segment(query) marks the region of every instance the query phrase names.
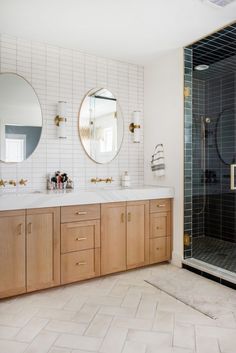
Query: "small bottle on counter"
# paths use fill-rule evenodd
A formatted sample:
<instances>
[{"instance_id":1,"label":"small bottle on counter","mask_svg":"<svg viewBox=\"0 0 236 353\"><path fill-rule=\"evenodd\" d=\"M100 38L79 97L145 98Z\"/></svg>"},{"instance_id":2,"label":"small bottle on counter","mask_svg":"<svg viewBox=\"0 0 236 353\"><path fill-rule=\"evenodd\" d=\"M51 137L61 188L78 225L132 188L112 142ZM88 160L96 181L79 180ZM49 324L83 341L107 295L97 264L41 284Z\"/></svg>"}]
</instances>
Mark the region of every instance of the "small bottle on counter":
<instances>
[{"instance_id":1,"label":"small bottle on counter","mask_svg":"<svg viewBox=\"0 0 236 353\"><path fill-rule=\"evenodd\" d=\"M122 176L122 187L126 187L126 188L130 187L131 183L130 181L130 177L128 173L128 171L125 171L123 175Z\"/></svg>"}]
</instances>

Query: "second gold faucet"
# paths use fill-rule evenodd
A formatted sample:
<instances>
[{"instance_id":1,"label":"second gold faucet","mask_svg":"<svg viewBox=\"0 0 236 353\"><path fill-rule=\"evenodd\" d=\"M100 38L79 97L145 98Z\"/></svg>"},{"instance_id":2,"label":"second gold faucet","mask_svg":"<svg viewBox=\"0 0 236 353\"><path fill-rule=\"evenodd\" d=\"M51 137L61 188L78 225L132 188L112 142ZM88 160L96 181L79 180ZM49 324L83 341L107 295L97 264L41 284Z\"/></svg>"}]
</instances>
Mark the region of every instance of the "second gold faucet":
<instances>
[{"instance_id":1,"label":"second gold faucet","mask_svg":"<svg viewBox=\"0 0 236 353\"><path fill-rule=\"evenodd\" d=\"M114 181L112 177L108 178L110 177L106 178L102 179L103 178L99 178L95 177L97 178L91 178L90 182L91 180L91 182L96 184L97 183L101 182L110 183Z\"/></svg>"}]
</instances>

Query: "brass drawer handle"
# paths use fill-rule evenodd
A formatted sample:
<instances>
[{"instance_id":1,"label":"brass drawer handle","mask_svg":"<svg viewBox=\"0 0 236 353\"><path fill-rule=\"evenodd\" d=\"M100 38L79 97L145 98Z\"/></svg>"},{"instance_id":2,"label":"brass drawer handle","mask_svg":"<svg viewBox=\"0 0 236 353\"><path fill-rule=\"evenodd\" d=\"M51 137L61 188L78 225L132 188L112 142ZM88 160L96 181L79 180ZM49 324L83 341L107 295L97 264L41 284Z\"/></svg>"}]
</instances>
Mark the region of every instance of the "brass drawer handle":
<instances>
[{"instance_id":1,"label":"brass drawer handle","mask_svg":"<svg viewBox=\"0 0 236 353\"><path fill-rule=\"evenodd\" d=\"M22 235L22 230L23 224L21 224L23 223L19 224L18 229L19 227L18 235Z\"/></svg>"},{"instance_id":2,"label":"brass drawer handle","mask_svg":"<svg viewBox=\"0 0 236 353\"><path fill-rule=\"evenodd\" d=\"M85 211L78 211L74 214L79 215L85 215L88 213Z\"/></svg>"},{"instance_id":3,"label":"brass drawer handle","mask_svg":"<svg viewBox=\"0 0 236 353\"><path fill-rule=\"evenodd\" d=\"M78 238L80 237L78 237L74 240L78 241L82 241L88 239L85 237Z\"/></svg>"},{"instance_id":4,"label":"brass drawer handle","mask_svg":"<svg viewBox=\"0 0 236 353\"><path fill-rule=\"evenodd\" d=\"M32 232L32 223L30 223L32 222L28 223L28 234L31 234Z\"/></svg>"},{"instance_id":5,"label":"brass drawer handle","mask_svg":"<svg viewBox=\"0 0 236 353\"><path fill-rule=\"evenodd\" d=\"M85 262L78 262L77 261L76 266L80 266L88 264Z\"/></svg>"},{"instance_id":6,"label":"brass drawer handle","mask_svg":"<svg viewBox=\"0 0 236 353\"><path fill-rule=\"evenodd\" d=\"M167 205L163 204L157 204L156 208L157 207L165 207Z\"/></svg>"},{"instance_id":7,"label":"brass drawer handle","mask_svg":"<svg viewBox=\"0 0 236 353\"><path fill-rule=\"evenodd\" d=\"M122 213L121 216L121 223L124 223L124 213Z\"/></svg>"},{"instance_id":8,"label":"brass drawer handle","mask_svg":"<svg viewBox=\"0 0 236 353\"><path fill-rule=\"evenodd\" d=\"M128 222L131 222L131 213L129 211L128 216Z\"/></svg>"}]
</instances>

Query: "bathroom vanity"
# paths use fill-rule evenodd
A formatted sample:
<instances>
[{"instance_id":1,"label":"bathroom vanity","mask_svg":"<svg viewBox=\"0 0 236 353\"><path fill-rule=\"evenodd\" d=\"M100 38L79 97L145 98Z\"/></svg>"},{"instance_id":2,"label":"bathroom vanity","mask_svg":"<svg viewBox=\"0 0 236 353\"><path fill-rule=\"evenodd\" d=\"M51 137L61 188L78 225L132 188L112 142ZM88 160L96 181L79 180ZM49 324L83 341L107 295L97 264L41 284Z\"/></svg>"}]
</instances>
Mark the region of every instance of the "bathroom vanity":
<instances>
[{"instance_id":1,"label":"bathroom vanity","mask_svg":"<svg viewBox=\"0 0 236 353\"><path fill-rule=\"evenodd\" d=\"M165 261L171 260L172 236L172 204L173 192L172 188L144 187L133 189L87 191L80 191L71 193L19 194L5 194L0 197L0 299L24 293L92 278Z\"/></svg>"}]
</instances>

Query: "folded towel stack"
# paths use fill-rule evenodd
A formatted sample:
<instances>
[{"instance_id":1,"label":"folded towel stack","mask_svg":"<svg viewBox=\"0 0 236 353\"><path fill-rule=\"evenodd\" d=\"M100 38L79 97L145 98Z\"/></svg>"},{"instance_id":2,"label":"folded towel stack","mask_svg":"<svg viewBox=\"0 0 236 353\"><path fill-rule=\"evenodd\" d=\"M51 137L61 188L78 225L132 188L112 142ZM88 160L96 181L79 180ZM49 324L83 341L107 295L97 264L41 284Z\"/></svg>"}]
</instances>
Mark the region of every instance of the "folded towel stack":
<instances>
[{"instance_id":1,"label":"folded towel stack","mask_svg":"<svg viewBox=\"0 0 236 353\"><path fill-rule=\"evenodd\" d=\"M164 151L163 144L157 144L155 148L152 156L151 165L151 169L155 176L156 176L160 177L165 175L165 166Z\"/></svg>"}]
</instances>

